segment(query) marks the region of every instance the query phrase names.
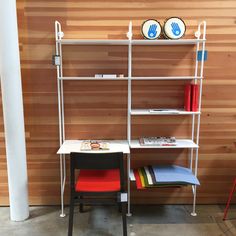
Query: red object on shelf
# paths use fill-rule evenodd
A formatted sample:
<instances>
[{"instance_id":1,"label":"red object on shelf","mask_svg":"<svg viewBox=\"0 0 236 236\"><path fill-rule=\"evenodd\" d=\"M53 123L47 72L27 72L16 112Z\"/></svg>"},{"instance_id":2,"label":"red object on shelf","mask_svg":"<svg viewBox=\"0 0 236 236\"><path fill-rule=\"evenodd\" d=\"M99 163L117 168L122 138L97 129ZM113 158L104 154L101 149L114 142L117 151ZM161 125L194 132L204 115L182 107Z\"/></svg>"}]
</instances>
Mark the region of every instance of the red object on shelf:
<instances>
[{"instance_id":1,"label":"red object on shelf","mask_svg":"<svg viewBox=\"0 0 236 236\"><path fill-rule=\"evenodd\" d=\"M192 84L191 87L191 111L196 112L198 111L198 107L199 95L199 85L195 84Z\"/></svg>"},{"instance_id":2,"label":"red object on shelf","mask_svg":"<svg viewBox=\"0 0 236 236\"><path fill-rule=\"evenodd\" d=\"M228 210L230 205L231 199L232 201L233 194L235 190L236 186L236 179L235 177L231 191L229 195L225 210L224 211L224 215L223 220L225 220L227 216Z\"/></svg>"},{"instance_id":3,"label":"red object on shelf","mask_svg":"<svg viewBox=\"0 0 236 236\"><path fill-rule=\"evenodd\" d=\"M145 189L142 185L141 180L139 175L138 170L135 169L134 171L134 175L136 180L136 185L137 189Z\"/></svg>"},{"instance_id":4,"label":"red object on shelf","mask_svg":"<svg viewBox=\"0 0 236 236\"><path fill-rule=\"evenodd\" d=\"M185 84L185 94L184 107L185 111L191 111L191 84L187 84L186 86Z\"/></svg>"}]
</instances>

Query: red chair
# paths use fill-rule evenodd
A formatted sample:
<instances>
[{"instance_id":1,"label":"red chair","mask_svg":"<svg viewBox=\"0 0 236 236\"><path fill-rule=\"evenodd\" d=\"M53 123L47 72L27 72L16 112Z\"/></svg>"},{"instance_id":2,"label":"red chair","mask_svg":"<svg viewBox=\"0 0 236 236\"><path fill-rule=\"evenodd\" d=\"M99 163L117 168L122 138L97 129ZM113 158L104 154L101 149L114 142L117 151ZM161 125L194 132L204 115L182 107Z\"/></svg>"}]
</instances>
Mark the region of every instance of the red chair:
<instances>
[{"instance_id":1,"label":"red chair","mask_svg":"<svg viewBox=\"0 0 236 236\"><path fill-rule=\"evenodd\" d=\"M69 223L68 236L72 236L73 232L73 226L74 206L75 202L78 202L80 206L80 212L83 212L83 205L118 205L119 209L121 208L122 213L123 227L123 236L127 236L126 208L127 202L127 193L125 193L124 184L124 174L123 157L123 153L101 153L97 154L89 153L70 153L71 160L70 164L71 176L70 180L71 184L70 210L69 217ZM75 172L76 168L80 170L76 183L75 182Z\"/></svg>"},{"instance_id":2,"label":"red chair","mask_svg":"<svg viewBox=\"0 0 236 236\"><path fill-rule=\"evenodd\" d=\"M232 201L233 194L235 190L236 186L236 179L235 177L231 191L229 195L225 210L224 211L224 215L223 220L225 220L227 216L228 210L230 205L231 199Z\"/></svg>"}]
</instances>

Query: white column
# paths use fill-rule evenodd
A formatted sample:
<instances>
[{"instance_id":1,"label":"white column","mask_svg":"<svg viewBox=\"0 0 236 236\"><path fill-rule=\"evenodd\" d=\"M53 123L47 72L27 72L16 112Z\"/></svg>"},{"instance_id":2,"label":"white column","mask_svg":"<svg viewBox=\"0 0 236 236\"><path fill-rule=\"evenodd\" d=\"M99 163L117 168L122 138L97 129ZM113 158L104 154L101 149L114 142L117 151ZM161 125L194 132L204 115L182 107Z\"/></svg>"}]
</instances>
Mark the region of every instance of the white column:
<instances>
[{"instance_id":1,"label":"white column","mask_svg":"<svg viewBox=\"0 0 236 236\"><path fill-rule=\"evenodd\" d=\"M25 137L22 92L20 64L19 52L16 5L16 0L0 0L0 71L1 81L2 97L4 121L5 137L7 160L9 194L10 208L10 216L12 221L23 221L29 217L28 196L28 182L27 175L26 156Z\"/></svg>"}]
</instances>

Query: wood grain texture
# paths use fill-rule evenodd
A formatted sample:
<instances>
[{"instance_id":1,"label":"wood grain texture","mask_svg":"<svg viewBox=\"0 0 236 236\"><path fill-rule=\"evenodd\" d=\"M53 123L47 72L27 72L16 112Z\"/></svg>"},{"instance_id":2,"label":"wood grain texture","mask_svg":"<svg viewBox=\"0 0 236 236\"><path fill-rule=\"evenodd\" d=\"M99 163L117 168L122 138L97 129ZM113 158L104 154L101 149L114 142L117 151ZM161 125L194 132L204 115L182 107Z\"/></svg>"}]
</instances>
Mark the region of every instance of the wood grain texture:
<instances>
[{"instance_id":1,"label":"wood grain texture","mask_svg":"<svg viewBox=\"0 0 236 236\"><path fill-rule=\"evenodd\" d=\"M55 53L54 20L60 20L66 38L93 39L125 39L129 21L133 20L134 38L141 39L140 26L145 19L154 18L163 23L165 19L171 16L178 16L183 18L188 26L185 38L193 38L198 21L207 20L207 47L209 58L205 65L200 138L199 177L202 185L198 188L197 203L225 203L236 171L236 47L236 1L198 0L199 1L116 0L109 1L103 0L82 1L68 0L17 0L17 7L22 75L29 183L30 204L60 204L59 159L56 154L59 144L56 73L55 67L51 65L51 56ZM127 81L68 81L64 83L65 89L65 108L66 138L70 139L110 139L126 139L127 111ZM127 46L64 46L64 75L92 76L96 73L114 73L127 75ZM133 56L133 76L172 75L189 75L193 73L194 56L194 46L155 47L151 46L135 46ZM164 107L176 108L183 107L183 90L185 82L136 81L133 85L133 108ZM187 116L178 117L174 116L166 117L150 116L152 117L133 117L132 134L133 138L143 135L174 135L178 137L186 137L190 135L191 120ZM191 188L163 189L137 191L132 183L132 202L143 203L192 203ZM170 163L188 165L187 150L133 150L132 155L132 166L137 167L147 164ZM0 117L1 126L0 135L0 205L8 205L8 195L3 120L1 112ZM68 194L68 183L66 189Z\"/></svg>"}]
</instances>

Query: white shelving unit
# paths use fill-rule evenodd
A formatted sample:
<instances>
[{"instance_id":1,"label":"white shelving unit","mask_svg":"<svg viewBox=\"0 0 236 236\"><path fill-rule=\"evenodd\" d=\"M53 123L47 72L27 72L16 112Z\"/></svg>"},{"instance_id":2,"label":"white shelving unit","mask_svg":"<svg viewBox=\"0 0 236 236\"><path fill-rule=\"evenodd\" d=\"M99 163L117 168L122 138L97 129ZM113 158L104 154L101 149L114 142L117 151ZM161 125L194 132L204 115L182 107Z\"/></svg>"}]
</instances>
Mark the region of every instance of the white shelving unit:
<instances>
[{"instance_id":1,"label":"white shelving unit","mask_svg":"<svg viewBox=\"0 0 236 236\"><path fill-rule=\"evenodd\" d=\"M202 53L202 57L200 61L197 60L200 49L205 53L206 31L206 22L204 21L199 24L194 39L165 40L161 39L155 40L132 40L132 22L130 22L126 40L114 40L70 39L63 39L64 35L61 28L61 24L56 20L55 25L56 51L57 61L55 58L55 63L57 67L57 79L58 99L59 123L60 147L65 140L64 109L63 82L69 80L94 81L98 80L99 81L106 80L119 81L123 80L127 81L128 98L127 121L127 138L130 148L186 148L190 150L190 163L189 167L193 172L197 178L198 155L199 141L200 118L201 110L202 85L204 62L204 53ZM126 45L128 48L128 76L121 78L106 78L84 77L69 77L63 75L63 63L62 46L65 45ZM172 112L164 111L152 112L148 109L136 109L132 108L132 81L136 80L171 80L175 81L180 80L189 80L194 82L195 84L199 83L200 91L198 112L189 112L182 110L178 110L178 112ZM132 45L150 45L154 46L171 45L174 47L176 45L196 45L196 53L195 70L194 75L176 76L132 77ZM143 115L145 116L150 115L188 115L192 116L192 134L190 139L177 139L177 146L141 146L138 140L132 140L131 129L131 116ZM65 154L60 154L61 193L61 217L65 217L64 210L64 200L63 196L65 185L66 171ZM128 194L128 215L132 215L130 213L130 154L127 154ZM196 203L196 185L192 186L193 194L193 210L191 214L194 216L196 215L195 207Z\"/></svg>"},{"instance_id":2,"label":"white shelving unit","mask_svg":"<svg viewBox=\"0 0 236 236\"><path fill-rule=\"evenodd\" d=\"M129 63L128 68L128 110L127 131L128 141L131 149L164 149L183 148L190 150L190 163L189 168L197 178L198 157L199 141L200 120L201 110L202 84L203 77L204 59L205 50L206 34L206 22L204 21L198 25L198 29L195 35L196 39L164 40L132 40L132 23L130 23L129 28L128 37L130 42L129 45L129 51L128 59ZM164 110L162 111L150 112L150 109L136 109L132 107L132 81L135 80L148 80L146 79L153 80L192 80L195 84L199 83L200 92L199 93L199 103L198 112L189 112L182 110L171 111ZM173 45L173 47L176 45L196 45L196 54L194 75L190 76L154 77L132 77L132 45L154 45L158 46L167 45ZM176 146L141 146L138 140L133 140L131 134L132 120L132 116L140 116L154 115L158 116L159 115L188 115L192 116L192 133L191 138L187 139L176 139ZM193 197L193 209L191 215L196 217L196 185L192 185ZM201 48L202 52L202 56L200 62L198 59L198 53ZM130 215L130 200L129 203L128 208L128 212ZM128 183L128 189L130 192L130 183ZM195 124L196 126L196 132L195 129ZM130 168L130 162L129 165Z\"/></svg>"}]
</instances>

